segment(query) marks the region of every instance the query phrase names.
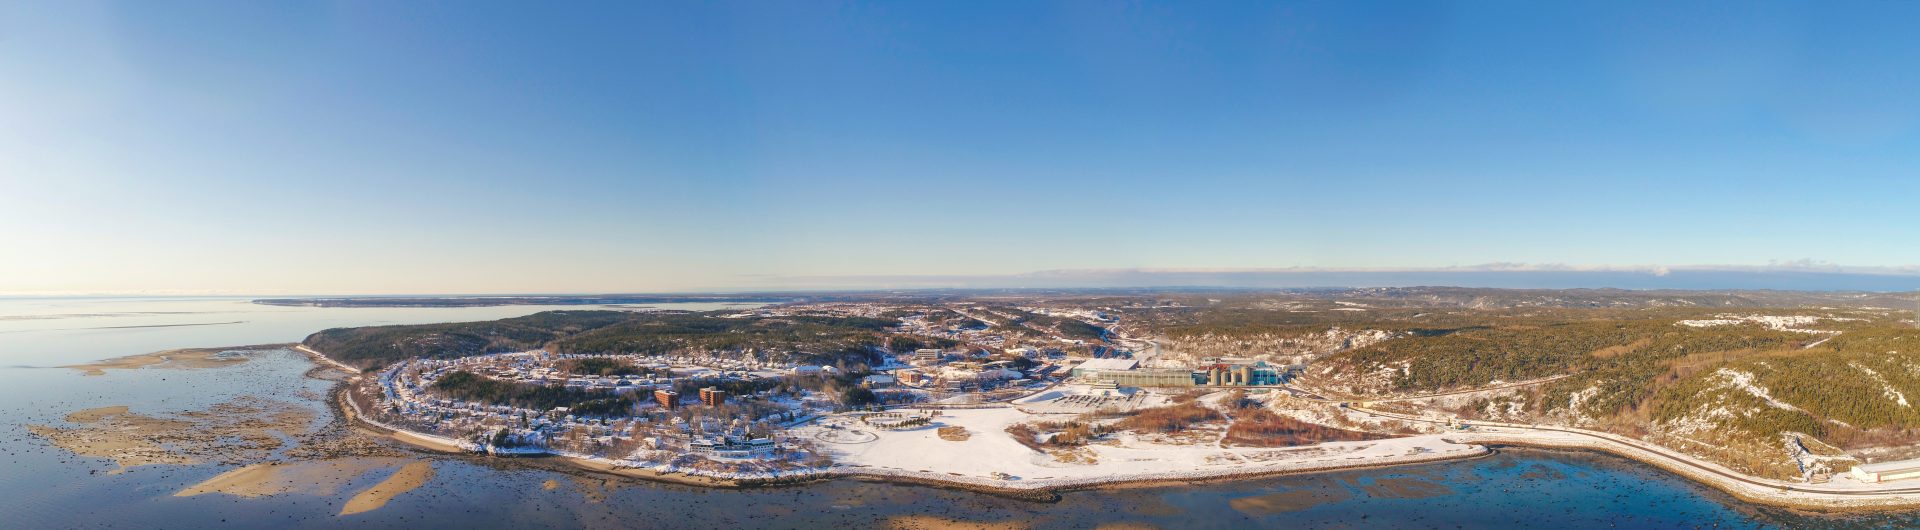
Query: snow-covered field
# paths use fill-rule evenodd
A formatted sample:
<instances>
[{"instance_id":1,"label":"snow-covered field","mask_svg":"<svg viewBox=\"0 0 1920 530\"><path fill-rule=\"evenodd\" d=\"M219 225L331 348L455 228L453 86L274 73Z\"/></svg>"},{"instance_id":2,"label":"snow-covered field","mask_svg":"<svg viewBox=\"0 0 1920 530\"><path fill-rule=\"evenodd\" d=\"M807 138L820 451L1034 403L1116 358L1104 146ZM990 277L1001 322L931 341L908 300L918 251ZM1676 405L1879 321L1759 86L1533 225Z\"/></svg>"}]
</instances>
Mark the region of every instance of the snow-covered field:
<instances>
[{"instance_id":1,"label":"snow-covered field","mask_svg":"<svg viewBox=\"0 0 1920 530\"><path fill-rule=\"evenodd\" d=\"M1127 434L1116 435L1117 440L1088 444L1071 463L1031 449L1014 440L1004 429L1015 423L1036 420L1067 420L1071 415L1036 415L1008 407L941 411L931 426L907 431L871 431L877 438L873 442L844 444L820 443L820 449L836 461L835 471L887 476L903 476L1018 489L1027 489L1144 480L1187 479L1417 462L1481 455L1487 452L1484 447L1451 443L1433 435L1360 442L1335 442L1295 448L1223 448L1210 444L1181 445L1149 442ZM844 429L853 428L848 418L833 418L803 429L807 437L838 424ZM942 439L936 433L940 427L963 426L971 436L961 442Z\"/></svg>"}]
</instances>

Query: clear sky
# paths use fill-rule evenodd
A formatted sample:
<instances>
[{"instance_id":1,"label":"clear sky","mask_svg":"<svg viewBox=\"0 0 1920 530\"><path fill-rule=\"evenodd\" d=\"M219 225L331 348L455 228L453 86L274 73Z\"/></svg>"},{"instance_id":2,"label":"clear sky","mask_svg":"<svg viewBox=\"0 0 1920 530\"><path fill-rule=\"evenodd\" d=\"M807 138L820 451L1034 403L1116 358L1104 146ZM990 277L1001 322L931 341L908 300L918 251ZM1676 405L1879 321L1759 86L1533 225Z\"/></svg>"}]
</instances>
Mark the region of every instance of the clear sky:
<instances>
[{"instance_id":1,"label":"clear sky","mask_svg":"<svg viewBox=\"0 0 1920 530\"><path fill-rule=\"evenodd\" d=\"M0 0L0 292L466 293L668 291L862 285L861 277L986 276L1075 269L1434 268L1496 263L1605 268L1704 265L1762 266L1795 259L1865 268L1920 265L1920 3L1626 2L1299 3L947 2L93 2Z\"/></svg>"}]
</instances>

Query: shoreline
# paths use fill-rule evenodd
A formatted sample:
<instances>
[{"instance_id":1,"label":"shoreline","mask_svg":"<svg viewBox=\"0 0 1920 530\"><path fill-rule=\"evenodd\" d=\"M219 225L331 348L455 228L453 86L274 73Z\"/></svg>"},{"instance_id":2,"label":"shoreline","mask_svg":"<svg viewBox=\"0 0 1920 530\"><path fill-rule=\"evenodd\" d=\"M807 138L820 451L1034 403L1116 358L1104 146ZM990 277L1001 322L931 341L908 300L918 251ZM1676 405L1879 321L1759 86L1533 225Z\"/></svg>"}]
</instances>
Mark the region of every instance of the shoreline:
<instances>
[{"instance_id":1,"label":"shoreline","mask_svg":"<svg viewBox=\"0 0 1920 530\"><path fill-rule=\"evenodd\" d=\"M1042 479L1002 484L990 479L937 472L874 468L834 469L837 473L880 481L923 483L929 482L966 489L984 489L993 492L1062 492L1113 489L1147 488L1188 484L1226 482L1257 479L1270 477L1413 465L1479 458L1491 455L1492 451L1483 445L1461 444L1472 449L1366 459L1362 461L1293 461L1223 470L1205 470L1126 474L1091 477Z\"/></svg>"},{"instance_id":2,"label":"shoreline","mask_svg":"<svg viewBox=\"0 0 1920 530\"><path fill-rule=\"evenodd\" d=\"M1480 436L1476 442L1492 446L1504 446L1552 450L1599 453L1651 466L1689 481L1730 495L1744 502L1761 505L1820 513L1868 513L1912 510L1920 507L1920 498L1890 495L1876 496L1864 493L1858 497L1844 497L1837 495L1820 496L1803 492L1798 494L1776 490L1763 490L1748 484L1730 482L1719 476L1703 473L1691 467L1679 465L1666 458L1649 458L1608 444L1588 443L1573 440L1557 441L1496 434Z\"/></svg>"},{"instance_id":3,"label":"shoreline","mask_svg":"<svg viewBox=\"0 0 1920 530\"><path fill-rule=\"evenodd\" d=\"M1272 477L1413 465L1480 458L1495 454L1495 445L1604 453L1651 466L1755 504L1828 513L1879 512L1920 508L1920 488L1911 495L1871 492L1825 494L1771 489L1733 480L1676 463L1669 457L1600 440L1558 439L1525 433L1461 432L1448 436L1461 444L1477 448L1473 451L1401 456L1356 463L1326 463L1231 472L1213 471L1181 472L1099 478L1052 480L1029 487L984 483L986 479L931 472L847 468L839 467L792 475L741 479L628 467L607 459L552 453L539 455L560 460L581 471L677 485L727 489L788 486L823 480L846 479L952 489L1038 502L1056 502L1064 492L1112 489L1147 488L1260 479ZM328 404L352 424L404 444L443 453L477 454L449 439L388 426L359 414L360 405L352 396L351 388L363 372L333 360L301 344L294 348L322 364L350 371L354 376L340 383Z\"/></svg>"},{"instance_id":4,"label":"shoreline","mask_svg":"<svg viewBox=\"0 0 1920 530\"><path fill-rule=\"evenodd\" d=\"M1467 443L1601 452L1649 465L1754 504L1820 512L1883 512L1920 508L1920 482L1898 487L1845 487L1853 482L1846 478L1824 487L1807 483L1794 483L1752 476L1652 443L1608 433L1567 427L1543 427L1483 421L1462 422L1480 430L1460 432L1452 436ZM1361 412L1406 421L1435 422L1429 419L1355 408Z\"/></svg>"},{"instance_id":5,"label":"shoreline","mask_svg":"<svg viewBox=\"0 0 1920 530\"><path fill-rule=\"evenodd\" d=\"M341 370L350 374L362 374L362 370L337 361L316 350L312 349L301 343L294 343L291 349L304 354L317 363Z\"/></svg>"},{"instance_id":6,"label":"shoreline","mask_svg":"<svg viewBox=\"0 0 1920 530\"><path fill-rule=\"evenodd\" d=\"M1170 472L1077 479L1053 479L1026 484L993 484L982 478L929 472L838 467L815 471L767 477L734 478L621 466L614 460L548 452L536 456L556 459L582 471L671 484L728 489L787 486L822 480L844 479L946 488L1039 502L1056 502L1063 492L1108 489L1141 488L1257 479L1278 476L1421 464L1484 457L1493 453L1483 445L1469 445L1473 450L1377 458L1362 462L1331 462L1280 464L1249 469ZM365 417L351 389L361 376L357 375L338 385L329 404L351 424L404 444L441 453L479 454L453 440L394 427ZM296 349L327 365L348 368L316 351L300 345Z\"/></svg>"}]
</instances>

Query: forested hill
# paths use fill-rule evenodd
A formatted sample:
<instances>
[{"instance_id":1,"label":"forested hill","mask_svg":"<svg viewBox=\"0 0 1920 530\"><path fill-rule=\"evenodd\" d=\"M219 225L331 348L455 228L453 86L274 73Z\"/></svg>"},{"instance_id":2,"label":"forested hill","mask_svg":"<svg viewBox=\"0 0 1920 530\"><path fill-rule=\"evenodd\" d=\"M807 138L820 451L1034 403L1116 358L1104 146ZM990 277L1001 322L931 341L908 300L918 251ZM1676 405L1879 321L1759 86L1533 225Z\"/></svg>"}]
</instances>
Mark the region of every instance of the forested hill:
<instances>
[{"instance_id":1,"label":"forested hill","mask_svg":"<svg viewBox=\"0 0 1920 530\"><path fill-rule=\"evenodd\" d=\"M1775 309L1744 312L1681 314L1677 311L1593 312L1583 319L1564 312L1530 315L1481 312L1481 324L1411 329L1389 340L1329 355L1307 371L1300 383L1361 396L1430 394L1467 389L1492 389L1520 381L1542 382L1481 393L1469 399L1430 402L1462 417L1595 428L1645 439L1755 475L1788 480L1841 469L1858 457L1906 458L1920 455L1920 340L1920 333L1903 310Z\"/></svg>"},{"instance_id":2,"label":"forested hill","mask_svg":"<svg viewBox=\"0 0 1920 530\"><path fill-rule=\"evenodd\" d=\"M695 312L552 311L497 321L326 329L308 336L302 343L337 360L363 368L375 367L410 357L445 358L546 348L557 353L628 353L651 354L698 353L738 353L771 362L868 364L873 353L887 343L887 329L898 321L874 318L806 316L742 316L729 312Z\"/></svg>"}]
</instances>

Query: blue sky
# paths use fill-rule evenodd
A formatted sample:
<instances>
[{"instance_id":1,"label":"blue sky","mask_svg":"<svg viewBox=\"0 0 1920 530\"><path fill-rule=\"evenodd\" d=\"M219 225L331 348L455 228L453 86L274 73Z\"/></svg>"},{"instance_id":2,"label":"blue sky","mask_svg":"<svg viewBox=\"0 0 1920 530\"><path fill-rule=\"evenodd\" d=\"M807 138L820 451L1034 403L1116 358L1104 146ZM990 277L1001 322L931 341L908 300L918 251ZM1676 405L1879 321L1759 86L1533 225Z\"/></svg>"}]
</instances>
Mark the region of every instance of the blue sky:
<instances>
[{"instance_id":1,"label":"blue sky","mask_svg":"<svg viewBox=\"0 0 1920 530\"><path fill-rule=\"evenodd\" d=\"M1269 3L974 2L430 3L416 2L24 2L0 5L0 292L586 292L733 289L911 284L910 277L982 277L1080 269L1416 269L1462 267L1613 269L1796 264L1910 272L1920 261L1917 169L1920 161L1920 3L1359 2Z\"/></svg>"}]
</instances>

